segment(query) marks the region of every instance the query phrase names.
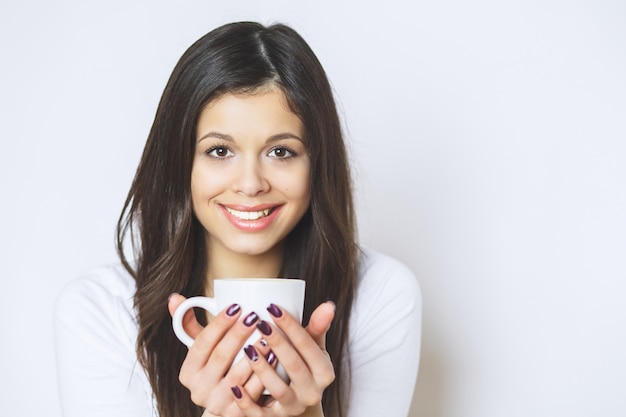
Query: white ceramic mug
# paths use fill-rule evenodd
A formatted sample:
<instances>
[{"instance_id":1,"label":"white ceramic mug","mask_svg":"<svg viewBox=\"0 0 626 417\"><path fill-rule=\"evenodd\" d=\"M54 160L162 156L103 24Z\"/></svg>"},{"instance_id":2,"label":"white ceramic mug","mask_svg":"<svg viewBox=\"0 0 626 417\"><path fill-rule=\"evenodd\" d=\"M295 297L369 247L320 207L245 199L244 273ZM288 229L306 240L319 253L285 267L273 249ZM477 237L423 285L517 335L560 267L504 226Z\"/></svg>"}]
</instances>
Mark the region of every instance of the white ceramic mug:
<instances>
[{"instance_id":1,"label":"white ceramic mug","mask_svg":"<svg viewBox=\"0 0 626 417\"><path fill-rule=\"evenodd\" d=\"M188 310L194 307L202 308L215 316L221 311L235 303L241 307L242 313L241 317L245 317L251 312L255 312L261 320L273 323L272 317L266 309L271 303L279 306L290 314L297 320L302 321L305 290L305 281L298 279L260 278L224 278L213 280L214 297L192 297L184 301L176 310L172 319L172 323L175 334L184 344L190 347L194 341L185 331L182 325L183 317ZM248 339L244 346L254 343L263 336L257 329ZM278 363L276 371L287 383L289 380L283 367ZM239 362L244 353L242 349L237 355L233 363Z\"/></svg>"}]
</instances>

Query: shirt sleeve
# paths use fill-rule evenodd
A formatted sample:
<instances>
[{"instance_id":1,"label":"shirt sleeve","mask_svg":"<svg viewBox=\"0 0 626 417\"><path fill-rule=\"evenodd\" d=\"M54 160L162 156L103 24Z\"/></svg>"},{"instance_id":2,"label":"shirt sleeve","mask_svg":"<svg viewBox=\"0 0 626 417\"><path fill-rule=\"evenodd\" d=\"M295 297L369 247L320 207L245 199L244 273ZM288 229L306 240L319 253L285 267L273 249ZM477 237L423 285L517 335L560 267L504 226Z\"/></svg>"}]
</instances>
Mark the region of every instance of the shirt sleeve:
<instances>
[{"instance_id":1,"label":"shirt sleeve","mask_svg":"<svg viewBox=\"0 0 626 417\"><path fill-rule=\"evenodd\" d=\"M151 393L146 389L147 379L135 353L135 343L137 331L132 305L132 290L123 287L113 271L103 271L73 282L63 290L57 300L55 315L55 338L58 380L63 417L154 417Z\"/></svg>"},{"instance_id":2,"label":"shirt sleeve","mask_svg":"<svg viewBox=\"0 0 626 417\"><path fill-rule=\"evenodd\" d=\"M350 402L348 413L349 417L406 417L409 411L415 386L419 362L421 334L421 293L415 276L401 263L380 254L373 254L366 262L365 272L362 276L352 317L350 353L352 371Z\"/></svg>"}]
</instances>

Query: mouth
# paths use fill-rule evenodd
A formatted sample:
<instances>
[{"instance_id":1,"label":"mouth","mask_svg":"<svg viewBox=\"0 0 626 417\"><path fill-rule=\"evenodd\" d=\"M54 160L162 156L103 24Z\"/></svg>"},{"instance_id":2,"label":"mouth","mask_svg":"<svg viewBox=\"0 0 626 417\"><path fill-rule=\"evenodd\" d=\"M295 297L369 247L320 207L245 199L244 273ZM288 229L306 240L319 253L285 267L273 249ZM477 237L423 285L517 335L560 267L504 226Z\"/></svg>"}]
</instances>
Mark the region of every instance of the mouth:
<instances>
[{"instance_id":1,"label":"mouth","mask_svg":"<svg viewBox=\"0 0 626 417\"><path fill-rule=\"evenodd\" d=\"M284 204L260 204L255 206L235 205L228 206L220 204L227 220L236 228L247 233L251 233L260 232L270 227L276 220Z\"/></svg>"},{"instance_id":2,"label":"mouth","mask_svg":"<svg viewBox=\"0 0 626 417\"><path fill-rule=\"evenodd\" d=\"M269 216L275 208L271 208L255 211L241 211L232 209L228 207L224 207L231 215L241 220L248 221L252 221L260 219Z\"/></svg>"}]
</instances>

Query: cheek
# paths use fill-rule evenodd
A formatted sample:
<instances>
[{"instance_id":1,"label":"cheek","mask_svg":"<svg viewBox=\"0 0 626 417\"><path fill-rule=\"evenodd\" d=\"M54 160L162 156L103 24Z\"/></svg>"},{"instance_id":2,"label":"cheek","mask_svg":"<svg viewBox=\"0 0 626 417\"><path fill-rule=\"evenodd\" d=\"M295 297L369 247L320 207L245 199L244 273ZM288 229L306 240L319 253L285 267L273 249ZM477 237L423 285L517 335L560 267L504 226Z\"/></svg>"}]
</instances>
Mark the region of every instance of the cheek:
<instances>
[{"instance_id":1,"label":"cheek","mask_svg":"<svg viewBox=\"0 0 626 417\"><path fill-rule=\"evenodd\" d=\"M298 193L302 199L304 199L308 202L310 198L310 183L309 178L307 175L304 179L303 183L299 184L298 189Z\"/></svg>"},{"instance_id":2,"label":"cheek","mask_svg":"<svg viewBox=\"0 0 626 417\"><path fill-rule=\"evenodd\" d=\"M308 169L296 174L282 176L281 181L281 187L285 194L292 198L308 202L310 195L310 185Z\"/></svg>"},{"instance_id":3,"label":"cheek","mask_svg":"<svg viewBox=\"0 0 626 417\"><path fill-rule=\"evenodd\" d=\"M194 168L192 171L191 180L191 190L192 202L194 206L197 204L201 204L217 194L222 188L223 176L217 175L206 170L198 169Z\"/></svg>"}]
</instances>

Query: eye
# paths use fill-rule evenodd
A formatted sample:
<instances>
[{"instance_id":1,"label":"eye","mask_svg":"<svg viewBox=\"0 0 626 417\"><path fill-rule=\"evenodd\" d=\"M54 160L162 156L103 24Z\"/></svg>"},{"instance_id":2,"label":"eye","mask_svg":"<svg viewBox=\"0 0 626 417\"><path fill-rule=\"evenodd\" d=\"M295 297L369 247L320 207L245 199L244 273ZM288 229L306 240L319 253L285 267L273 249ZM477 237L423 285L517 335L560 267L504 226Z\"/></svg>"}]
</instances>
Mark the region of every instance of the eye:
<instances>
[{"instance_id":1,"label":"eye","mask_svg":"<svg viewBox=\"0 0 626 417\"><path fill-rule=\"evenodd\" d=\"M271 158L272 157L279 159L287 159L298 155L293 151L287 147L281 146L282 147L278 147L272 148L268 154Z\"/></svg>"},{"instance_id":2,"label":"eye","mask_svg":"<svg viewBox=\"0 0 626 417\"><path fill-rule=\"evenodd\" d=\"M205 154L213 158L218 159L223 159L232 156L232 152L226 147L222 146L215 146L205 151Z\"/></svg>"}]
</instances>

